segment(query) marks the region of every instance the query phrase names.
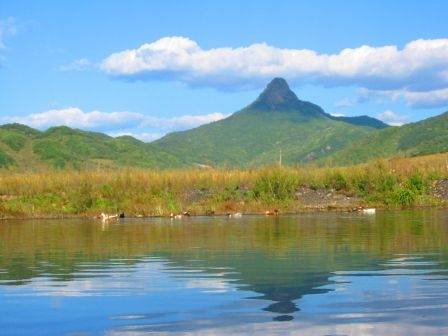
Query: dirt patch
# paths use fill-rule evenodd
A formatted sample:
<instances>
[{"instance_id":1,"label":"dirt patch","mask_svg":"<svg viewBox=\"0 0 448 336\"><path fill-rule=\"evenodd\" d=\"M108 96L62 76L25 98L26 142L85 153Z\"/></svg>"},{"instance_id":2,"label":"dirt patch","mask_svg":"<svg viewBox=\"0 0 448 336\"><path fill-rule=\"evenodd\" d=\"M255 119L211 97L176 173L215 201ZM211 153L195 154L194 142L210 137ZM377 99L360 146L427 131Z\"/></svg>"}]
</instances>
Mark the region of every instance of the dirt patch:
<instances>
[{"instance_id":1,"label":"dirt patch","mask_svg":"<svg viewBox=\"0 0 448 336\"><path fill-rule=\"evenodd\" d=\"M295 194L297 200L303 208L324 209L348 209L355 208L362 205L362 200L355 196L348 196L334 190L323 189L319 189L315 190L308 187L301 187Z\"/></svg>"},{"instance_id":2,"label":"dirt patch","mask_svg":"<svg viewBox=\"0 0 448 336\"><path fill-rule=\"evenodd\" d=\"M435 182L432 189L432 195L443 200L448 201L448 179L443 179L445 180L440 180Z\"/></svg>"}]
</instances>

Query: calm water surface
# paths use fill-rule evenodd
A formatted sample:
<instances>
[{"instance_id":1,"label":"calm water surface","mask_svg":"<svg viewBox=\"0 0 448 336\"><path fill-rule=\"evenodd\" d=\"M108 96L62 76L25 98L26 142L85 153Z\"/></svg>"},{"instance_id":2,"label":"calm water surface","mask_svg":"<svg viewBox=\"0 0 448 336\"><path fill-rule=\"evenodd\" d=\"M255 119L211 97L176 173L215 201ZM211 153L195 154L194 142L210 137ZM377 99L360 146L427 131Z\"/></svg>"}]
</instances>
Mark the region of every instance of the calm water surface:
<instances>
[{"instance_id":1,"label":"calm water surface","mask_svg":"<svg viewBox=\"0 0 448 336\"><path fill-rule=\"evenodd\" d=\"M185 220L125 220L119 223L106 225L93 221L70 220L56 221L0 221L0 335L73 335L220 334L375 335L448 335L448 210L421 210L400 212L379 212L374 216L342 214L312 214L271 218L245 217L238 219L210 218L192 218Z\"/></svg>"}]
</instances>

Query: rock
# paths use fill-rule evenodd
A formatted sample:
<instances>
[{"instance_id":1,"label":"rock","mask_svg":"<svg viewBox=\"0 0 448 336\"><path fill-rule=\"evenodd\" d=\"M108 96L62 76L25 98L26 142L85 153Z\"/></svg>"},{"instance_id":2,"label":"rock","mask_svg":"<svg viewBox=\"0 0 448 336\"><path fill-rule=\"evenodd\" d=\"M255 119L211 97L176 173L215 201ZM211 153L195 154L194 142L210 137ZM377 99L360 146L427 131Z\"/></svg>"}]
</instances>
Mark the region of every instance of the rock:
<instances>
[{"instance_id":1,"label":"rock","mask_svg":"<svg viewBox=\"0 0 448 336\"><path fill-rule=\"evenodd\" d=\"M443 200L448 201L448 179L442 179L444 180L439 180L434 183L432 189L431 194L436 197Z\"/></svg>"}]
</instances>

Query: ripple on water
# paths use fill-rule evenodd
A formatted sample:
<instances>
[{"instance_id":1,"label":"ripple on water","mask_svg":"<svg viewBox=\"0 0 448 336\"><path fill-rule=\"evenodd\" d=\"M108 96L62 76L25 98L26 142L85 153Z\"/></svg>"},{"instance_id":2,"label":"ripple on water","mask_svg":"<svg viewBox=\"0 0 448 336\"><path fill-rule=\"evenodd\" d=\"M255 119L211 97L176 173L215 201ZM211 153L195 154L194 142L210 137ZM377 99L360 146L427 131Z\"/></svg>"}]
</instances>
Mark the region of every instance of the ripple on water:
<instances>
[{"instance_id":1,"label":"ripple on water","mask_svg":"<svg viewBox=\"0 0 448 336\"><path fill-rule=\"evenodd\" d=\"M0 246L0 328L5 335L23 334L34 335L43 330L49 335L81 333L117 335L154 333L251 334L275 334L296 333L302 335L434 335L447 334L448 285L448 235L442 212L417 211L410 213L382 212L371 218L334 214L279 217L275 219L249 216L237 222L203 218L173 225L166 221L130 221L123 225L112 225L105 230L90 222L37 222L3 223L0 232L4 238ZM71 239L59 239L66 231Z\"/></svg>"}]
</instances>

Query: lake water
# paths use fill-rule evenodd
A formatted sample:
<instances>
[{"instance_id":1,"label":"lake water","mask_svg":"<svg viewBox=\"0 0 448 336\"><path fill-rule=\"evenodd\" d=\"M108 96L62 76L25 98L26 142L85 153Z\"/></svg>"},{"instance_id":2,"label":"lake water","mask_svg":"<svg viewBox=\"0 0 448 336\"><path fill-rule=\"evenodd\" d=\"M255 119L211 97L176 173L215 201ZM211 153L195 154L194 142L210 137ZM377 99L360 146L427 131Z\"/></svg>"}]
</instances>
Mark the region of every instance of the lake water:
<instances>
[{"instance_id":1,"label":"lake water","mask_svg":"<svg viewBox=\"0 0 448 336\"><path fill-rule=\"evenodd\" d=\"M100 335L191 334L223 335L236 334L285 335L448 335L448 210L420 210L396 212L378 212L374 215L324 213L273 217L244 217L240 219L212 218L191 218L183 220L155 219L130 219L106 225L96 221L74 220L0 221L0 335Z\"/></svg>"}]
</instances>

